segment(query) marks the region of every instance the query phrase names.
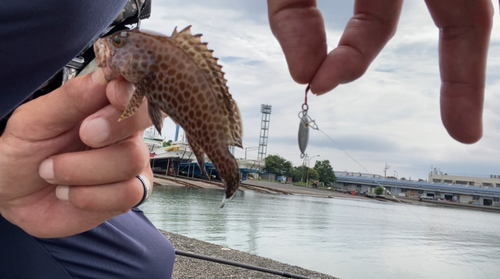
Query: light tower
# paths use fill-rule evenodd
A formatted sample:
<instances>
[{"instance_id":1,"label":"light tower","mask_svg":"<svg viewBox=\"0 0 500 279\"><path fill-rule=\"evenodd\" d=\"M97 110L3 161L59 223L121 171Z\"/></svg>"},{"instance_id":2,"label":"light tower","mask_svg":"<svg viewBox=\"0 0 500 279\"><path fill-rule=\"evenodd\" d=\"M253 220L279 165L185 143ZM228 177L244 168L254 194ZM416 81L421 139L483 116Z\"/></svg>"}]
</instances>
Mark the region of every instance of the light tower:
<instances>
[{"instance_id":1,"label":"light tower","mask_svg":"<svg viewBox=\"0 0 500 279\"><path fill-rule=\"evenodd\" d=\"M258 160L264 160L266 156L267 152L267 145L269 132L270 118L272 105L266 105L262 104L261 107L262 118L261 123L261 129L259 143L258 156Z\"/></svg>"}]
</instances>

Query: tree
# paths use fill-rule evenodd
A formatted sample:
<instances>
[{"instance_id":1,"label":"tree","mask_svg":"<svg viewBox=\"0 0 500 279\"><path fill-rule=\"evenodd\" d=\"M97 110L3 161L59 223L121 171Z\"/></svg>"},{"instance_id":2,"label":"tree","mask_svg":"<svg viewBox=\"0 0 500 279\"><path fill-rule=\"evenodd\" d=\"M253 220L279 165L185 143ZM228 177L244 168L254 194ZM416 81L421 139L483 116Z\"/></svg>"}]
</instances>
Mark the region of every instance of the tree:
<instances>
[{"instance_id":1,"label":"tree","mask_svg":"<svg viewBox=\"0 0 500 279\"><path fill-rule=\"evenodd\" d=\"M319 173L313 168L309 168L309 181L314 180L318 180L319 178Z\"/></svg>"},{"instance_id":2,"label":"tree","mask_svg":"<svg viewBox=\"0 0 500 279\"><path fill-rule=\"evenodd\" d=\"M382 195L382 194L384 191L384 187L380 185L378 185L375 189L375 194L378 196Z\"/></svg>"},{"instance_id":3,"label":"tree","mask_svg":"<svg viewBox=\"0 0 500 279\"><path fill-rule=\"evenodd\" d=\"M331 183L335 183L336 181L336 177L332 168L330 164L329 160L324 160L322 161L316 161L314 168L317 172L319 176L320 181L325 183L326 184Z\"/></svg>"},{"instance_id":4,"label":"tree","mask_svg":"<svg viewBox=\"0 0 500 279\"><path fill-rule=\"evenodd\" d=\"M171 146L172 142L172 140L168 140L168 141L165 142L165 140L162 144L162 146L165 147Z\"/></svg>"},{"instance_id":5,"label":"tree","mask_svg":"<svg viewBox=\"0 0 500 279\"><path fill-rule=\"evenodd\" d=\"M291 162L285 159L278 155L270 155L265 158L265 165L266 165L264 169L265 172L277 174L277 175L292 176L293 172L293 167Z\"/></svg>"},{"instance_id":6,"label":"tree","mask_svg":"<svg viewBox=\"0 0 500 279\"><path fill-rule=\"evenodd\" d=\"M293 167L291 174L292 180L293 182L297 182L301 181L305 182L307 178L307 170L308 168L303 165L299 165L301 166L297 166ZM317 180L319 179L319 175L317 171L313 168L309 168L309 181L313 180Z\"/></svg>"},{"instance_id":7,"label":"tree","mask_svg":"<svg viewBox=\"0 0 500 279\"><path fill-rule=\"evenodd\" d=\"M298 182L302 180L306 181L305 180L305 168L302 164L301 166L297 166L293 167L291 176L293 182Z\"/></svg>"}]
</instances>

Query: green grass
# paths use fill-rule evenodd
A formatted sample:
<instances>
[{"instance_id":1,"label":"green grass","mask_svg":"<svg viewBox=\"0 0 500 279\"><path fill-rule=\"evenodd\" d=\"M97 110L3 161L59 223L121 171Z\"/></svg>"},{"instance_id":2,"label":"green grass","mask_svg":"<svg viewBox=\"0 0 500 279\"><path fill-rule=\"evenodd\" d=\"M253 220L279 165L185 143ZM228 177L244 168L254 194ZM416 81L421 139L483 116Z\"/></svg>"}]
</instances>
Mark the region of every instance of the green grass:
<instances>
[{"instance_id":1,"label":"green grass","mask_svg":"<svg viewBox=\"0 0 500 279\"><path fill-rule=\"evenodd\" d=\"M293 182L292 184L296 186L311 187L312 187L312 182L309 182L309 183L307 186L305 182L298 181L300 182Z\"/></svg>"}]
</instances>

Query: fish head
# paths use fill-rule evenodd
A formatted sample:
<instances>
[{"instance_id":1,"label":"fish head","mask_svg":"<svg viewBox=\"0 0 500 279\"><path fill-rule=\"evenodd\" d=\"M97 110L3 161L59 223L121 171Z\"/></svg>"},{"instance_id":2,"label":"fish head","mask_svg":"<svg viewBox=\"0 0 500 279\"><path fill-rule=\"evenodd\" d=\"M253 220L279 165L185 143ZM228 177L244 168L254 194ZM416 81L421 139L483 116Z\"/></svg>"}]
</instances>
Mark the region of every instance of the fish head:
<instances>
[{"instance_id":1,"label":"fish head","mask_svg":"<svg viewBox=\"0 0 500 279\"><path fill-rule=\"evenodd\" d=\"M105 77L109 80L122 76L128 81L133 83L137 83L150 73L153 67L156 63L154 53L149 43L150 41L145 34L141 33L136 30L127 30L117 32L108 36L98 39L94 44L94 50L96 58L97 66L103 69Z\"/></svg>"}]
</instances>

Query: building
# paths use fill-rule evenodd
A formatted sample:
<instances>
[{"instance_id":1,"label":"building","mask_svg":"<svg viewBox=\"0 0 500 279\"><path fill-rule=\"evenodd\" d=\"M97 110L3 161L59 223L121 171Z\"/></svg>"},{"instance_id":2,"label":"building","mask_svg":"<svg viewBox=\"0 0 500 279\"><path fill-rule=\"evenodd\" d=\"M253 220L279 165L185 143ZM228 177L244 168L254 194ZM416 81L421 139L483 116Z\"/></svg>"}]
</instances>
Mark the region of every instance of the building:
<instances>
[{"instance_id":1,"label":"building","mask_svg":"<svg viewBox=\"0 0 500 279\"><path fill-rule=\"evenodd\" d=\"M500 187L500 175L491 175L488 177L477 177L454 175L450 175L446 173L440 172L439 173L436 169L429 174L429 182L449 184L455 184L475 186L484 187Z\"/></svg>"},{"instance_id":2,"label":"building","mask_svg":"<svg viewBox=\"0 0 500 279\"><path fill-rule=\"evenodd\" d=\"M385 178L378 175L347 172L335 172L337 179L337 188L346 191L357 191L363 193L374 193L374 189L380 184L388 191L395 196L419 199L420 198L432 200L440 200L468 204L472 204L488 206L500 206L500 187L494 187L460 184L454 184L406 180L394 178Z\"/></svg>"}]
</instances>

